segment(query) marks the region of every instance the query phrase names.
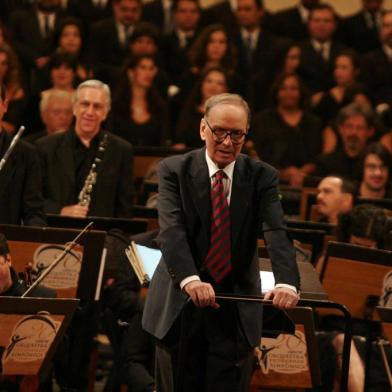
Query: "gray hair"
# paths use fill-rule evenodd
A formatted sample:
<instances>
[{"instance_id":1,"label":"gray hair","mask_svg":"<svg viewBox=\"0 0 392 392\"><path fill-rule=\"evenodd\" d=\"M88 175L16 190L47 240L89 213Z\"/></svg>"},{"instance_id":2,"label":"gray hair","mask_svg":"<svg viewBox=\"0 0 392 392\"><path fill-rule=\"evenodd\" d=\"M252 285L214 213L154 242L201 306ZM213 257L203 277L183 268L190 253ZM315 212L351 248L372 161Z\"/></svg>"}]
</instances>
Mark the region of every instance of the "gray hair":
<instances>
[{"instance_id":1,"label":"gray hair","mask_svg":"<svg viewBox=\"0 0 392 392\"><path fill-rule=\"evenodd\" d=\"M362 116L365 120L369 128L374 127L375 123L375 117L373 112L371 109L357 103L351 103L340 110L337 116L337 121L338 125L342 125L348 118L355 116Z\"/></svg>"},{"instance_id":2,"label":"gray hair","mask_svg":"<svg viewBox=\"0 0 392 392\"><path fill-rule=\"evenodd\" d=\"M241 96L237 94L225 93L215 95L211 97L206 101L205 106L205 116L207 117L212 108L219 105L231 105L239 107L243 109L247 116L247 128L249 128L250 120L251 115L249 106L245 100Z\"/></svg>"},{"instance_id":3,"label":"gray hair","mask_svg":"<svg viewBox=\"0 0 392 392\"><path fill-rule=\"evenodd\" d=\"M74 101L74 102L78 102L80 97L80 91L84 88L93 88L100 89L105 93L107 104L107 110L109 111L111 107L111 94L110 89L108 85L99 80L94 79L90 79L83 82L78 86L75 94Z\"/></svg>"},{"instance_id":4,"label":"gray hair","mask_svg":"<svg viewBox=\"0 0 392 392\"><path fill-rule=\"evenodd\" d=\"M50 100L53 98L58 98L64 100L68 100L71 104L72 105L74 97L74 94L67 91L56 89L52 89L48 90L42 94L40 102L40 111L41 113L46 110Z\"/></svg>"}]
</instances>

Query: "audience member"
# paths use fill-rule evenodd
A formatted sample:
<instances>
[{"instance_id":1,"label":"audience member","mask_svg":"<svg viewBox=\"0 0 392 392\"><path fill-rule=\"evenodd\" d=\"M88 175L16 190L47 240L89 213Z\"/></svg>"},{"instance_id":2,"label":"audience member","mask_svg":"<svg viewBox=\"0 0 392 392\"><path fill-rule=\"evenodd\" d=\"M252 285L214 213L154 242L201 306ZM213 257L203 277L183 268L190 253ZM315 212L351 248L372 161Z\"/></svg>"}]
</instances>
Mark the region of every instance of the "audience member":
<instances>
[{"instance_id":1,"label":"audience member","mask_svg":"<svg viewBox=\"0 0 392 392\"><path fill-rule=\"evenodd\" d=\"M249 81L253 74L261 69L266 70L267 74L271 76L274 74L274 67L279 51L283 49L283 43L269 32L262 29L261 23L264 13L263 4L261 0L237 0L236 16L238 28L233 36L233 41L238 49L238 65L237 72Z\"/></svg>"},{"instance_id":2,"label":"audience member","mask_svg":"<svg viewBox=\"0 0 392 392\"><path fill-rule=\"evenodd\" d=\"M266 19L265 27L277 35L290 38L296 41L301 41L309 37L308 26L309 12L314 6L319 4L319 0L300 0L297 5L277 12Z\"/></svg>"},{"instance_id":3,"label":"audience member","mask_svg":"<svg viewBox=\"0 0 392 392\"><path fill-rule=\"evenodd\" d=\"M12 49L6 44L2 44L0 47L0 84L2 84L5 90L5 94L7 98L8 106L7 114L6 112L0 124L3 129L9 133L12 134L21 123L26 101L26 96L21 82L19 66L16 55Z\"/></svg>"},{"instance_id":4,"label":"audience member","mask_svg":"<svg viewBox=\"0 0 392 392\"><path fill-rule=\"evenodd\" d=\"M344 47L332 38L336 29L337 19L334 10L330 5L325 4L321 4L313 7L310 11L308 26L309 30L309 38L301 43L301 59L298 71L301 77L313 94L322 92L327 90L333 86L333 65L336 57Z\"/></svg>"},{"instance_id":5,"label":"audience member","mask_svg":"<svg viewBox=\"0 0 392 392\"><path fill-rule=\"evenodd\" d=\"M77 62L77 77L79 81L83 81L92 76L91 64L87 58L84 47L85 43L85 39L83 33L82 23L77 19L68 17L63 20L60 24L57 31L55 33L55 44L57 48L57 51L65 53L74 56Z\"/></svg>"},{"instance_id":6,"label":"audience member","mask_svg":"<svg viewBox=\"0 0 392 392\"><path fill-rule=\"evenodd\" d=\"M24 139L31 143L35 143L35 141L44 136L68 130L71 126L73 119L73 95L68 92L55 89L47 90L47 93L42 96L40 103L40 112L41 118L44 128L42 131L33 133Z\"/></svg>"},{"instance_id":7,"label":"audience member","mask_svg":"<svg viewBox=\"0 0 392 392\"><path fill-rule=\"evenodd\" d=\"M237 5L235 1L226 0L214 4L206 9L205 14L204 21L203 25L209 25L219 23L223 25L227 31L231 34L236 29L237 23L235 12L236 14Z\"/></svg>"},{"instance_id":8,"label":"audience member","mask_svg":"<svg viewBox=\"0 0 392 392\"><path fill-rule=\"evenodd\" d=\"M381 27L380 32L381 48L368 53L362 58L360 75L363 82L371 94L374 101L377 105L384 104L391 105L392 101L392 73L390 72L392 57L392 10L384 13L381 19Z\"/></svg>"},{"instance_id":9,"label":"audience member","mask_svg":"<svg viewBox=\"0 0 392 392\"><path fill-rule=\"evenodd\" d=\"M220 67L210 67L203 72L199 80L194 88L191 92L188 99L183 108L179 117L176 127L176 138L175 136L176 147L182 148L187 147L198 148L202 147L203 143L201 139L199 130L200 126L200 122L204 115L205 103L208 99L214 95L220 94L229 91L227 71Z\"/></svg>"},{"instance_id":10,"label":"audience member","mask_svg":"<svg viewBox=\"0 0 392 392\"><path fill-rule=\"evenodd\" d=\"M282 75L277 81L272 91L272 96L274 107L263 111L255 116L250 137L260 158L264 161L280 169L281 179L293 186L300 186L306 174L314 170L313 160L321 151L321 123L318 118L306 110L306 94L303 85L297 75Z\"/></svg>"},{"instance_id":11,"label":"audience member","mask_svg":"<svg viewBox=\"0 0 392 392\"><path fill-rule=\"evenodd\" d=\"M99 21L93 24L91 28L90 41L90 55L93 66L94 76L98 79L111 84L116 78L123 62L128 54L127 44L134 31L136 24L140 21L142 9L142 4L141 0L113 0L113 17Z\"/></svg>"},{"instance_id":12,"label":"audience member","mask_svg":"<svg viewBox=\"0 0 392 392\"><path fill-rule=\"evenodd\" d=\"M164 45L164 52L166 67L171 79L172 83L177 84L179 76L185 72L189 67L188 55L189 49L193 43L199 32L199 24L201 12L198 0L179 0L174 2L173 7L175 28L173 32L165 36Z\"/></svg>"},{"instance_id":13,"label":"audience member","mask_svg":"<svg viewBox=\"0 0 392 392\"><path fill-rule=\"evenodd\" d=\"M269 72L265 69L261 69L255 73L249 84L248 89L249 98L252 110L255 113L267 108L271 104L270 97L271 88L275 80L283 75L289 75L296 74L300 63L301 50L299 45L296 43L288 44L285 49L279 53L279 55L274 63L274 70L275 77L271 77L271 72Z\"/></svg>"},{"instance_id":14,"label":"audience member","mask_svg":"<svg viewBox=\"0 0 392 392\"><path fill-rule=\"evenodd\" d=\"M41 190L41 174L38 157L34 148L20 139L0 172L0 223L7 224L22 224L32 226L45 226L45 218L43 212L43 200ZM0 126L0 157L3 158L11 143L11 137ZM5 93L5 88L0 83L0 123L3 116L7 110L7 101Z\"/></svg>"},{"instance_id":15,"label":"audience member","mask_svg":"<svg viewBox=\"0 0 392 392\"><path fill-rule=\"evenodd\" d=\"M168 143L168 110L165 103L154 86L154 80L158 69L155 61L153 57L146 55L136 57L132 57L125 63L121 78L119 79L118 88L114 93L113 106L113 132L134 145L153 146L160 146Z\"/></svg>"},{"instance_id":16,"label":"audience member","mask_svg":"<svg viewBox=\"0 0 392 392\"><path fill-rule=\"evenodd\" d=\"M172 0L152 0L143 6L142 20L153 24L164 34L169 34L173 32L174 26L174 19L173 15L174 1Z\"/></svg>"},{"instance_id":17,"label":"audience member","mask_svg":"<svg viewBox=\"0 0 392 392\"><path fill-rule=\"evenodd\" d=\"M392 157L388 150L381 143L371 143L365 150L361 159L362 175L358 190L358 197L375 199L392 198L392 184L391 180L392 166Z\"/></svg>"},{"instance_id":18,"label":"audience member","mask_svg":"<svg viewBox=\"0 0 392 392\"><path fill-rule=\"evenodd\" d=\"M60 0L35 0L33 10L28 10L22 9L14 12L11 17L10 23L10 27L12 42L22 64L24 70L31 83L33 91L35 88L35 72L42 70L49 60L49 56L53 49L53 34L60 21L64 16L59 9Z\"/></svg>"},{"instance_id":19,"label":"audience member","mask_svg":"<svg viewBox=\"0 0 392 392\"><path fill-rule=\"evenodd\" d=\"M362 7L359 11L352 15L341 19L339 23L339 27L337 31L337 36L338 40L351 47L361 54L380 48L379 29L380 29L383 0L362 0Z\"/></svg>"},{"instance_id":20,"label":"audience member","mask_svg":"<svg viewBox=\"0 0 392 392\"><path fill-rule=\"evenodd\" d=\"M334 64L334 69L333 74L335 85L329 90L316 95L312 101L313 110L323 122L324 127L332 120L333 121L341 108L353 102L366 105L370 107L371 103L365 92L364 86L357 81L359 73L359 59L356 53L350 49L345 49L336 58Z\"/></svg>"},{"instance_id":21,"label":"audience member","mask_svg":"<svg viewBox=\"0 0 392 392\"><path fill-rule=\"evenodd\" d=\"M85 215L115 217L129 217L131 212L132 198L132 162L133 154L131 145L104 129L103 123L109 113L111 104L109 87L98 80L89 80L80 84L76 92L73 110L75 118L75 123L74 127L65 132L53 134L40 139L36 142L41 158L44 184L45 212L63 215L85 217Z\"/></svg>"},{"instance_id":22,"label":"audience member","mask_svg":"<svg viewBox=\"0 0 392 392\"><path fill-rule=\"evenodd\" d=\"M343 178L335 176L329 176L322 179L318 186L317 203L317 212L320 214L321 220L336 225L340 214L345 214L351 211L353 207L355 187L351 182Z\"/></svg>"},{"instance_id":23,"label":"audience member","mask_svg":"<svg viewBox=\"0 0 392 392\"><path fill-rule=\"evenodd\" d=\"M353 103L340 110L337 119L337 124L339 135L341 139L341 143L337 144L333 151L329 153L321 155L315 159L316 167L316 175L321 176L325 176L331 174L337 174L354 180L359 177L359 164L360 156L373 136L375 131L374 113L371 110L355 103Z\"/></svg>"}]
</instances>

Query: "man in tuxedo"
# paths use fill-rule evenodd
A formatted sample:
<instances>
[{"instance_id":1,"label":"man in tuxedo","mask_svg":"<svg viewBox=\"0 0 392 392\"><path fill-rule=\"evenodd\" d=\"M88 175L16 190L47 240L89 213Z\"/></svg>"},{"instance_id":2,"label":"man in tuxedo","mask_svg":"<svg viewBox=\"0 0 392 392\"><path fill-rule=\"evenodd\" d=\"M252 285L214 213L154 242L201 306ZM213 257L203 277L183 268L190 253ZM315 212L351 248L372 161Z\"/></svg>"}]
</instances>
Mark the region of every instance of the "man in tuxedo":
<instances>
[{"instance_id":1,"label":"man in tuxedo","mask_svg":"<svg viewBox=\"0 0 392 392\"><path fill-rule=\"evenodd\" d=\"M94 65L94 77L107 83L115 83L118 72L124 60L129 53L128 48L128 42L132 35L136 24L140 21L142 9L142 4L141 0L113 0L113 17L101 20L92 25L90 37L90 54L92 62Z\"/></svg>"},{"instance_id":2,"label":"man in tuxedo","mask_svg":"<svg viewBox=\"0 0 392 392\"><path fill-rule=\"evenodd\" d=\"M0 172L0 223L7 224L21 224L33 226L46 226L43 210L43 200L41 190L41 174L38 157L35 149L29 144L20 139ZM3 158L11 143L12 138L0 125L0 159ZM7 109L7 100L5 94L5 87L0 84L0 123Z\"/></svg>"},{"instance_id":3,"label":"man in tuxedo","mask_svg":"<svg viewBox=\"0 0 392 392\"><path fill-rule=\"evenodd\" d=\"M170 34L165 36L164 42L166 62L166 66L172 81L175 84L184 72L188 69L189 65L187 57L188 50L195 39L198 32L200 18L201 12L198 0L179 0L174 3L174 18L175 26L174 31Z\"/></svg>"},{"instance_id":4,"label":"man in tuxedo","mask_svg":"<svg viewBox=\"0 0 392 392\"><path fill-rule=\"evenodd\" d=\"M379 31L381 23L383 0L362 0L363 6L357 13L341 20L337 32L337 39L350 47L354 48L358 53L362 54L374 50L379 49L381 45L379 35Z\"/></svg>"},{"instance_id":5,"label":"man in tuxedo","mask_svg":"<svg viewBox=\"0 0 392 392\"><path fill-rule=\"evenodd\" d=\"M262 225L273 267L276 285L266 296L279 308L291 308L298 302L299 277L293 248L287 235L277 191L278 179L277 171L263 162L255 161L240 153L249 127L249 106L239 95L221 94L210 98L206 104L205 115L200 124L200 135L206 147L183 155L165 159L160 166L158 206L160 227L159 240L162 258L151 281L143 315L143 328L159 340L157 352L158 369L157 386L159 391L172 391L174 387L181 391L248 391L252 369L252 348L260 343L262 308L261 304L216 300L216 293L260 295L261 289L257 249L258 227Z\"/></svg>"},{"instance_id":6,"label":"man in tuxedo","mask_svg":"<svg viewBox=\"0 0 392 392\"><path fill-rule=\"evenodd\" d=\"M370 52L363 56L361 63L360 74L360 78L367 88L377 105L382 105L379 110L384 109L392 106L392 11L387 11L382 15L381 24L380 36L382 48Z\"/></svg>"},{"instance_id":7,"label":"man in tuxedo","mask_svg":"<svg viewBox=\"0 0 392 392\"><path fill-rule=\"evenodd\" d=\"M102 125L110 110L110 91L108 86L97 80L88 80L79 85L76 94L73 110L75 118L75 126L67 131L50 135L40 139L36 143L41 159L43 175L45 206L45 212L71 216L85 217L87 215L113 217L129 217L131 213L133 186L132 168L133 154L132 146L120 138L106 131Z\"/></svg>"},{"instance_id":8,"label":"man in tuxedo","mask_svg":"<svg viewBox=\"0 0 392 392\"><path fill-rule=\"evenodd\" d=\"M300 44L301 52L300 65L298 69L299 74L312 93L315 93L328 90L333 84L333 71L335 58L345 47L341 44L333 40L333 36L336 29L337 23L335 12L331 6L326 4L321 4L312 8L310 12L308 25L309 31L309 38Z\"/></svg>"},{"instance_id":9,"label":"man in tuxedo","mask_svg":"<svg viewBox=\"0 0 392 392\"><path fill-rule=\"evenodd\" d=\"M293 39L296 41L300 41L309 37L308 26L308 20L310 11L314 6L319 4L320 0L301 0L298 5L278 12L269 16L265 21L265 28L274 33L281 36Z\"/></svg>"}]
</instances>

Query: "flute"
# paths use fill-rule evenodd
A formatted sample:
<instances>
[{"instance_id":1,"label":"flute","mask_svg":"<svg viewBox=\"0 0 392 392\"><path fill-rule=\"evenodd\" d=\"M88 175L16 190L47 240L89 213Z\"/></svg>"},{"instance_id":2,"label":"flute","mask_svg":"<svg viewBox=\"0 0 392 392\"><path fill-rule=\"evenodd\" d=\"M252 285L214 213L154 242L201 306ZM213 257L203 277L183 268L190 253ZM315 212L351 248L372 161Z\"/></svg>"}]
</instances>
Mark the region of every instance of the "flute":
<instances>
[{"instance_id":1,"label":"flute","mask_svg":"<svg viewBox=\"0 0 392 392\"><path fill-rule=\"evenodd\" d=\"M16 144L20 138L23 133L25 129L26 128L22 125L12 140L7 150L0 161L0 171L2 170L6 162L14 148Z\"/></svg>"}]
</instances>

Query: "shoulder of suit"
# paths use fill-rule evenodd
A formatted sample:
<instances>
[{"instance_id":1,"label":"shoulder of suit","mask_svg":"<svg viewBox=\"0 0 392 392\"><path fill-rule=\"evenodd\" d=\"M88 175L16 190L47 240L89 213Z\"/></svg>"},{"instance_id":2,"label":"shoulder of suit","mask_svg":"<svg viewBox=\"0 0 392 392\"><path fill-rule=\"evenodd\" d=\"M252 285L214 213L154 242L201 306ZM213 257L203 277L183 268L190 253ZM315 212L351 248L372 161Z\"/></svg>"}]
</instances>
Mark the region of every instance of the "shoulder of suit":
<instances>
[{"instance_id":1,"label":"shoulder of suit","mask_svg":"<svg viewBox=\"0 0 392 392\"><path fill-rule=\"evenodd\" d=\"M132 144L122 138L121 137L110 132L107 132L109 142L116 146L117 146L125 150L132 150L133 152L133 148Z\"/></svg>"},{"instance_id":2,"label":"shoulder of suit","mask_svg":"<svg viewBox=\"0 0 392 392\"><path fill-rule=\"evenodd\" d=\"M54 133L54 134L44 136L38 139L35 143L35 145L39 148L47 146L53 146L58 144L62 142L67 135L68 135L69 131L65 131L65 132Z\"/></svg>"}]
</instances>

